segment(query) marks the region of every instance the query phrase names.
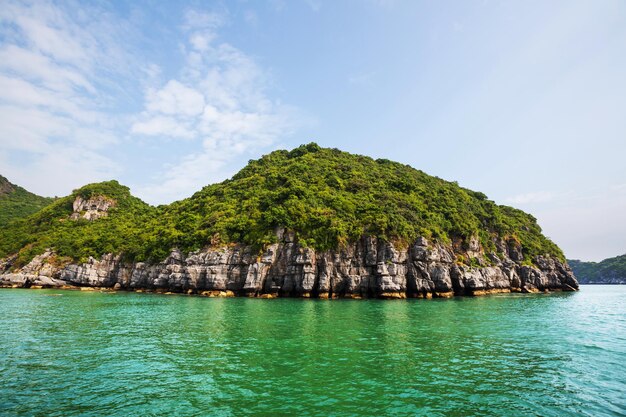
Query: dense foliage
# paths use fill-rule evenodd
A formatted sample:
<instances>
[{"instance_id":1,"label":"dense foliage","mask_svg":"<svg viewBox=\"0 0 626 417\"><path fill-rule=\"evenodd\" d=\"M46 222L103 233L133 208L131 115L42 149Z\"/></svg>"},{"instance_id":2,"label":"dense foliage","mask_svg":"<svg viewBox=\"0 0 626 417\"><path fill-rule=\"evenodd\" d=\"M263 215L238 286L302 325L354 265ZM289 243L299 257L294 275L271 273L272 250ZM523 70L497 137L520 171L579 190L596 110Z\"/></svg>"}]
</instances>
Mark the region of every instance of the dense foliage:
<instances>
[{"instance_id":1,"label":"dense foliage","mask_svg":"<svg viewBox=\"0 0 626 417\"><path fill-rule=\"evenodd\" d=\"M114 181L86 186L67 197L60 199L40 212L4 230L0 246L0 257L24 248L19 257L25 261L45 247L54 247L60 255L81 258L110 252L123 253L131 259L163 259L173 246L186 251L198 249L208 244L240 242L261 247L276 241L276 227L285 227L294 231L301 244L323 250L338 247L368 234L406 244L421 236L446 242L464 242L476 236L487 251L498 252L493 240L500 237L520 243L528 260L540 254L552 254L562 259L562 253L555 244L542 235L534 217L514 208L496 205L483 194L462 188L458 184L430 176L409 166L381 159L377 160L308 144L290 151L276 151L250 163L230 180L205 187L191 197L166 206L152 207L131 196L127 188ZM84 220L68 221L74 199L79 196L104 195L119 201L108 217L91 222Z\"/></svg>"},{"instance_id":2,"label":"dense foliage","mask_svg":"<svg viewBox=\"0 0 626 417\"><path fill-rule=\"evenodd\" d=\"M54 199L39 196L29 192L21 187L12 184L4 177L0 175L0 228L5 226L13 220L26 217L36 212L47 205L51 203Z\"/></svg>"},{"instance_id":3,"label":"dense foliage","mask_svg":"<svg viewBox=\"0 0 626 417\"><path fill-rule=\"evenodd\" d=\"M575 275L581 284L592 283L626 283L626 254L619 256L606 259L600 262L586 262L578 260L567 260Z\"/></svg>"},{"instance_id":4,"label":"dense foliage","mask_svg":"<svg viewBox=\"0 0 626 417\"><path fill-rule=\"evenodd\" d=\"M58 199L35 214L26 218L15 221L3 229L0 241L0 258L19 251L18 266L24 264L35 255L41 253L47 248L54 248L59 255L71 258L84 260L89 256L97 256L107 253L124 253L134 255L142 244L140 236L145 230L144 226L154 218L154 209L137 198L131 196L128 188L114 181L91 184L76 190L69 196ZM101 195L106 196L116 201L116 206L109 209L109 215L96 221L89 221L84 219L70 220L73 209L73 202L79 195L86 199Z\"/></svg>"}]
</instances>

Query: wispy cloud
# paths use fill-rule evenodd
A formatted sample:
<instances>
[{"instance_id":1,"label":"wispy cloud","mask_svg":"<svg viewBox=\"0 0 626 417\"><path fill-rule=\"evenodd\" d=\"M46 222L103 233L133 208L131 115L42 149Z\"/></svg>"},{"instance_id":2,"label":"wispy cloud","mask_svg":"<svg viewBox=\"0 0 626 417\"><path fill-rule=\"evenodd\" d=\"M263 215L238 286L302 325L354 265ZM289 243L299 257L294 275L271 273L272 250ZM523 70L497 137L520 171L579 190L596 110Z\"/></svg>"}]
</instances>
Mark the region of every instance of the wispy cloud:
<instances>
[{"instance_id":1,"label":"wispy cloud","mask_svg":"<svg viewBox=\"0 0 626 417\"><path fill-rule=\"evenodd\" d=\"M118 141L112 129L114 123L102 109L110 100L99 86L104 72L109 76L119 72L128 61L115 36L119 31L112 28L119 23L110 22L101 9L84 10L77 6L73 16L54 4L45 2L19 2L5 1L0 9L0 130L0 150L8 155L19 151L23 157L4 157L2 171L23 185L43 194L66 193L69 186L77 186L85 182L109 178L119 172L120 168L115 161L102 155L99 150ZM88 26L95 30L85 30Z\"/></svg>"},{"instance_id":2,"label":"wispy cloud","mask_svg":"<svg viewBox=\"0 0 626 417\"><path fill-rule=\"evenodd\" d=\"M164 201L183 197L209 183L224 178L226 164L238 155L256 152L273 144L282 136L289 134L298 123L295 109L270 98L265 92L269 82L265 73L252 58L231 44L219 41L218 29L226 20L222 15L189 11L184 26L186 40L183 45L185 64L180 71L179 77L148 89L145 95L145 107L132 126L132 132L159 138L174 138L196 140L199 145L196 151L185 156L178 163L166 165L158 186L147 185L139 189L139 193L149 201Z\"/></svg>"},{"instance_id":3,"label":"wispy cloud","mask_svg":"<svg viewBox=\"0 0 626 417\"><path fill-rule=\"evenodd\" d=\"M272 85L266 71L250 56L231 44L220 40L220 29L229 23L228 11L209 13L198 10L187 10L179 21L168 28L168 35L178 41L178 50L166 52L170 58L178 53L182 60L166 63L147 58L141 49L144 35L117 12L95 5L83 8L79 3L22 2L7 0L0 9L0 170L13 181L43 195L62 195L85 183L123 177L129 168L124 164L135 158L125 155L125 149L141 152L155 146L184 149L173 144L180 140L188 154L169 155L165 149L152 157L168 161L164 164L143 161L151 167L130 181L139 196L151 202L162 203L188 195L205 185L233 173L229 165L236 157L247 153L251 155L276 143L277 139L289 134L299 122L296 110L274 99L266 92Z\"/></svg>"}]
</instances>

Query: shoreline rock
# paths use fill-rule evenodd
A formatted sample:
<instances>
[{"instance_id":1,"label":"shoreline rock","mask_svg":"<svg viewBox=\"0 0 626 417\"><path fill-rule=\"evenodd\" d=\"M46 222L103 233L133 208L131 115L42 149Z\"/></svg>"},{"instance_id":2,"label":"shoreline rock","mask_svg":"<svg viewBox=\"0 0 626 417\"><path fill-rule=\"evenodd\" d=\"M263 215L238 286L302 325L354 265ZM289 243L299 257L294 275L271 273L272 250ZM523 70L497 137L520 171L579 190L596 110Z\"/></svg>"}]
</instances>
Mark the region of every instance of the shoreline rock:
<instances>
[{"instance_id":1,"label":"shoreline rock","mask_svg":"<svg viewBox=\"0 0 626 417\"><path fill-rule=\"evenodd\" d=\"M48 261L54 258L54 251L49 251L37 256L27 265L15 271L10 271L14 257L0 261L0 286L9 287L87 288L168 293L197 294L212 297L226 297L243 296L265 298L288 297L317 298L379 298L384 299L429 298L449 298L460 295L475 296L498 293L519 292L542 292L548 290L577 291L578 283L568 265L550 257L537 257L534 266L525 265L517 247L499 257L490 256L491 265L470 266L458 264L454 248L420 238L408 248L399 248L384 240L372 237L364 237L357 242L337 250L318 251L298 245L289 233L285 233L281 242L270 245L260 254L251 247L242 245L211 247L185 255L175 248L164 261L155 264L141 262L125 263L120 255L106 254L98 260L91 258L86 263L59 265ZM480 254L479 248L471 248L473 257Z\"/></svg>"}]
</instances>

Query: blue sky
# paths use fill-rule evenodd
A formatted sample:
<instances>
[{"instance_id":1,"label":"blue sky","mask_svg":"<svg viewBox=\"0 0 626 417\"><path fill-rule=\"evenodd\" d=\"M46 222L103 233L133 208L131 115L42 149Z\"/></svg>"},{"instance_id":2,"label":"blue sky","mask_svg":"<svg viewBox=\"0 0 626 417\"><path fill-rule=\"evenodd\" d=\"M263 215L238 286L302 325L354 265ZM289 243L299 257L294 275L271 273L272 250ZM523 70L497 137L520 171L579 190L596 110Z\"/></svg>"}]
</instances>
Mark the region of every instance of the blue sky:
<instances>
[{"instance_id":1,"label":"blue sky","mask_svg":"<svg viewBox=\"0 0 626 417\"><path fill-rule=\"evenodd\" d=\"M134 194L155 205L189 196L204 185L228 178L252 159L276 149L312 142L357 153L399 161L484 193L497 202L521 208L535 215L544 230L572 258L598 260L626 252L626 4L623 0L573 1L423 1L363 0L138 2L18 2L4 0L0 9L0 174L41 195L65 195L85 183L115 179L131 187Z\"/></svg>"}]
</instances>

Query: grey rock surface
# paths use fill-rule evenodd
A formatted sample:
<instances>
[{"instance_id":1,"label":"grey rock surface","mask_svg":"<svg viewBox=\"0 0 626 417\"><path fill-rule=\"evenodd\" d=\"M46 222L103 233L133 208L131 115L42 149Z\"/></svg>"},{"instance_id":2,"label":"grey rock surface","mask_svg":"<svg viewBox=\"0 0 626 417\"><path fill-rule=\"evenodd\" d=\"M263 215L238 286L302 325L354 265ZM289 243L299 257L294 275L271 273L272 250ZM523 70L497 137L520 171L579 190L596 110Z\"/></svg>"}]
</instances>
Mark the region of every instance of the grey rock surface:
<instances>
[{"instance_id":1,"label":"grey rock surface","mask_svg":"<svg viewBox=\"0 0 626 417\"><path fill-rule=\"evenodd\" d=\"M207 294L261 296L284 296L334 298L348 297L413 298L449 297L455 295L479 295L488 293L513 291L534 292L549 290L576 290L578 283L568 265L554 258L538 257L533 266L521 264L521 250L510 242L498 242L506 251L500 259L494 254L488 257L492 262L481 260L476 267L458 263L453 247L431 242L424 238L419 238L407 248L396 247L392 243L372 237L364 237L357 242L337 250L319 251L299 246L291 233L280 232L281 242L270 245L261 253L248 246L236 245L212 247L185 255L175 248L166 259L158 263L124 262L120 255L107 254L98 259L90 258L86 263L57 265L50 260L55 256L52 250L37 256L27 265L16 270L10 270L15 258L0 259L0 285L21 287L38 286L54 287L69 286L161 291ZM479 257L481 249L476 242L471 242L464 256Z\"/></svg>"},{"instance_id":2,"label":"grey rock surface","mask_svg":"<svg viewBox=\"0 0 626 417\"><path fill-rule=\"evenodd\" d=\"M82 218L88 220L94 220L102 217L106 217L110 208L115 206L115 200L102 196L95 196L89 199L85 199L78 195L73 203L73 212L69 219L76 220Z\"/></svg>"}]
</instances>

